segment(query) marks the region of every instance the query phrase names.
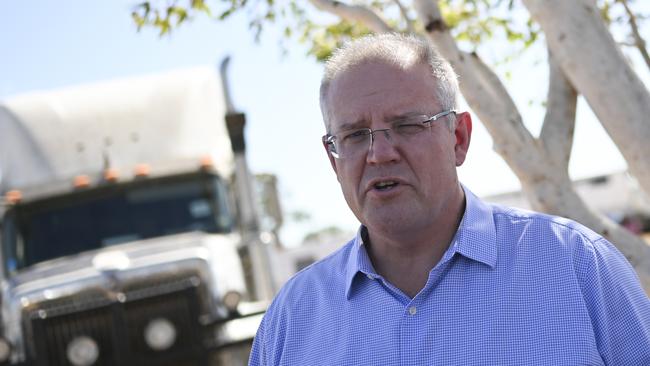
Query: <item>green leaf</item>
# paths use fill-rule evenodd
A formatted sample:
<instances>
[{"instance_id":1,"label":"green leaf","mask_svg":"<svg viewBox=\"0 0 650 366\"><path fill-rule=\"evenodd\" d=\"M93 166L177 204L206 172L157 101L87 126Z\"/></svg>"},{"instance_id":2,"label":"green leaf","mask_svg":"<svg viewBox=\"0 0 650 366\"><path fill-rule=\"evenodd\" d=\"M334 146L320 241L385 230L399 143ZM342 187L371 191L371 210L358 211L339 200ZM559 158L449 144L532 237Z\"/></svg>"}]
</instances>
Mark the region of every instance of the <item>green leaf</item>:
<instances>
[{"instance_id":1,"label":"green leaf","mask_svg":"<svg viewBox=\"0 0 650 366\"><path fill-rule=\"evenodd\" d=\"M220 14L218 17L219 20L223 20L232 15L235 10L234 8L230 8Z\"/></svg>"},{"instance_id":2,"label":"green leaf","mask_svg":"<svg viewBox=\"0 0 650 366\"><path fill-rule=\"evenodd\" d=\"M132 19L133 19L137 26L137 30L140 31L143 26L144 26L146 22L144 18L140 16L137 12L136 13L135 11L131 13Z\"/></svg>"},{"instance_id":3,"label":"green leaf","mask_svg":"<svg viewBox=\"0 0 650 366\"><path fill-rule=\"evenodd\" d=\"M195 10L204 12L205 13L209 16L211 16L211 11L210 7L206 4L204 0L191 0L191 8Z\"/></svg>"}]
</instances>

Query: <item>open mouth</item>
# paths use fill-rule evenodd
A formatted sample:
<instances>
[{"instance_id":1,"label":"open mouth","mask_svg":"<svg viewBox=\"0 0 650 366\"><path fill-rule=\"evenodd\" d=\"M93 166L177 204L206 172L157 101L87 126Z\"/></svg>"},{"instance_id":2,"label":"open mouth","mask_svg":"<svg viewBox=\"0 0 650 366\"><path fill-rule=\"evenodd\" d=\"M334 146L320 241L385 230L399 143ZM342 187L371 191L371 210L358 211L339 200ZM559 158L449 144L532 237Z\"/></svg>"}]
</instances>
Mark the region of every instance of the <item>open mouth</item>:
<instances>
[{"instance_id":1,"label":"open mouth","mask_svg":"<svg viewBox=\"0 0 650 366\"><path fill-rule=\"evenodd\" d=\"M382 191L389 190L397 186L399 183L395 181L382 181L374 184L373 188Z\"/></svg>"}]
</instances>

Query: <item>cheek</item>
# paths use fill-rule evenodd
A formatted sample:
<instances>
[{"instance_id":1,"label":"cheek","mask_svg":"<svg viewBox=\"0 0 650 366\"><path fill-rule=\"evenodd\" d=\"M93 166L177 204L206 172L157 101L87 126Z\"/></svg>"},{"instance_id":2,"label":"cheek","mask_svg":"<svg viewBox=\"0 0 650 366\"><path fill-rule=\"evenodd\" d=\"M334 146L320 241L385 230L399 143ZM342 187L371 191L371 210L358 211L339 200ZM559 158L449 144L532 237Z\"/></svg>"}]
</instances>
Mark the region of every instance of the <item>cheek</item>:
<instances>
[{"instance_id":1,"label":"cheek","mask_svg":"<svg viewBox=\"0 0 650 366\"><path fill-rule=\"evenodd\" d=\"M357 170L348 168L346 169L340 169L339 172L339 181L347 186L357 185L359 180L359 173Z\"/></svg>"},{"instance_id":2,"label":"cheek","mask_svg":"<svg viewBox=\"0 0 650 366\"><path fill-rule=\"evenodd\" d=\"M339 164L337 167L337 178L342 188L343 192L346 197L351 197L356 195L359 191L359 186L361 181L362 173L362 167L357 167L351 164Z\"/></svg>"},{"instance_id":3,"label":"cheek","mask_svg":"<svg viewBox=\"0 0 650 366\"><path fill-rule=\"evenodd\" d=\"M450 166L455 168L456 164L455 143L455 136L449 133L439 137L439 139L434 143L432 145L429 151L429 156L425 158L430 161L434 159L436 165L440 168L446 169Z\"/></svg>"},{"instance_id":4,"label":"cheek","mask_svg":"<svg viewBox=\"0 0 650 366\"><path fill-rule=\"evenodd\" d=\"M412 168L415 174L423 184L425 190L431 189L435 190L446 182L448 179L456 174L455 154L452 147L443 142L433 144L428 148L423 150L419 153L411 156Z\"/></svg>"}]
</instances>

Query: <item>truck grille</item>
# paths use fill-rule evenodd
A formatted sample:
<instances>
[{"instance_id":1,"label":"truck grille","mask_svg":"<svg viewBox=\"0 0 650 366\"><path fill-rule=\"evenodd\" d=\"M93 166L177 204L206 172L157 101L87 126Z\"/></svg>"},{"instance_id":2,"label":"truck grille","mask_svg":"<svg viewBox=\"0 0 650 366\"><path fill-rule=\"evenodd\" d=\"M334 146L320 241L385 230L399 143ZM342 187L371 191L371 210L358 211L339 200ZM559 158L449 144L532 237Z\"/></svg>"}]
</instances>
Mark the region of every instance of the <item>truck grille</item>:
<instances>
[{"instance_id":1,"label":"truck grille","mask_svg":"<svg viewBox=\"0 0 650 366\"><path fill-rule=\"evenodd\" d=\"M105 291L103 299L97 299L97 291L91 301L79 301L79 293L74 301L39 304L38 309L30 309L27 319L32 336L34 357L37 365L49 365L53 366L74 365L69 359L68 350L72 341L81 337L88 337L94 341L99 352L93 365L165 365L200 364L203 357L201 328L199 317L201 313L200 298L204 295L201 283L195 276L169 282L165 281L152 288L139 286L121 293L112 301ZM172 324L176 334L174 344L163 350L154 350L146 342L144 336L147 325L154 319L162 319Z\"/></svg>"},{"instance_id":2,"label":"truck grille","mask_svg":"<svg viewBox=\"0 0 650 366\"><path fill-rule=\"evenodd\" d=\"M35 346L39 355L39 364L62 365L72 365L67 356L67 348L70 342L77 337L82 335L92 338L97 344L100 351L96 365L116 365L116 332L113 312L110 306L78 313L62 315L44 319L37 319L33 322Z\"/></svg>"}]
</instances>

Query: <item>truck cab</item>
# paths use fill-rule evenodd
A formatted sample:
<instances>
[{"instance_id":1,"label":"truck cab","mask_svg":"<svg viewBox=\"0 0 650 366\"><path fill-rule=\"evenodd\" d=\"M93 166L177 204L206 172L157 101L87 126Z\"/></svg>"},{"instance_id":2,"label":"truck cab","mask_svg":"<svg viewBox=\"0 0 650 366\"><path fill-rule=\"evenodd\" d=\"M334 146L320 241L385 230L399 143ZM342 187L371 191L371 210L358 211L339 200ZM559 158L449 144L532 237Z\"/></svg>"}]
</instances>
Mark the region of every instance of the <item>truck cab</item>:
<instances>
[{"instance_id":1,"label":"truck cab","mask_svg":"<svg viewBox=\"0 0 650 366\"><path fill-rule=\"evenodd\" d=\"M5 201L0 208L1 284L0 361L8 364L63 365L191 365L246 364L250 345L266 304L273 292L265 250L274 237L249 225L242 211L255 211L244 200L242 168L236 166L238 152L233 150L225 122L226 110L219 76L209 67L16 97L0 105L0 189Z\"/></svg>"}]
</instances>

